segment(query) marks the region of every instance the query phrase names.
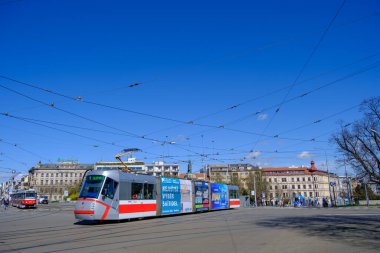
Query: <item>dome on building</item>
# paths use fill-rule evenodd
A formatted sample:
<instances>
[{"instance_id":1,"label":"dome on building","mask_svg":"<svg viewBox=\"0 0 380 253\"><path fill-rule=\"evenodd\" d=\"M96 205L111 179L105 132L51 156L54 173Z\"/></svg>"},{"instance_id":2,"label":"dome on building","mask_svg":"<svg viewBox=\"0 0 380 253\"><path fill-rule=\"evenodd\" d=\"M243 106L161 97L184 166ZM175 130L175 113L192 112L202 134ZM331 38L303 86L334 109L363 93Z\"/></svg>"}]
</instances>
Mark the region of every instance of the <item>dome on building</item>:
<instances>
[{"instance_id":1,"label":"dome on building","mask_svg":"<svg viewBox=\"0 0 380 253\"><path fill-rule=\"evenodd\" d=\"M311 173L318 171L317 170L317 168L315 166L315 162L313 161L311 161L311 166L309 170Z\"/></svg>"}]
</instances>

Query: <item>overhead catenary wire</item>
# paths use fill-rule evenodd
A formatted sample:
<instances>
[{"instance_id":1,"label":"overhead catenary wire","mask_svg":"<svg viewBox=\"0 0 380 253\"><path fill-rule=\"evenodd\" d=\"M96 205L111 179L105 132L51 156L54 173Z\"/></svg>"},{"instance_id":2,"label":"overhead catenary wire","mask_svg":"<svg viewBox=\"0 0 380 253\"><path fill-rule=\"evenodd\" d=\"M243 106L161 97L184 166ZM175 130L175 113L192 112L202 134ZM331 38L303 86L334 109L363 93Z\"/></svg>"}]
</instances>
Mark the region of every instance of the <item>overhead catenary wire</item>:
<instances>
[{"instance_id":1,"label":"overhead catenary wire","mask_svg":"<svg viewBox=\"0 0 380 253\"><path fill-rule=\"evenodd\" d=\"M18 117L13 115L3 113L1 115L25 122L36 125L51 129L62 132L79 137L87 139L101 143L109 145L118 147L122 148L125 147L114 143L105 141L95 138L87 136L69 131L61 129L47 125L37 122L23 118Z\"/></svg>"},{"instance_id":2,"label":"overhead catenary wire","mask_svg":"<svg viewBox=\"0 0 380 253\"><path fill-rule=\"evenodd\" d=\"M0 87L9 91L16 94L33 101L44 105L54 109L61 112L65 113L80 119L84 120L115 130L122 132L134 138L144 139L152 141L162 142L164 142L159 140L151 138L146 138L137 134L129 132L119 128L114 127L96 120L91 119L87 117L74 113L64 109L60 108L53 104L49 104L40 100L34 98L30 96L23 93L17 91L1 84L0 83Z\"/></svg>"},{"instance_id":3,"label":"overhead catenary wire","mask_svg":"<svg viewBox=\"0 0 380 253\"><path fill-rule=\"evenodd\" d=\"M282 105L288 103L292 102L296 100L304 98L304 97L328 87L338 83L354 77L379 67L380 65L380 61L370 64L359 70L353 72L344 76L310 90L302 93L293 97L288 99L282 103ZM216 128L220 129L227 130L235 132L243 132L258 136L271 138L272 136L265 134L263 130L261 133L240 130L232 128L226 127L227 126L232 125L245 120L260 113L266 112L270 110L278 107L281 103L280 104L276 104L262 109L257 111L257 112L246 115L234 120L232 120ZM197 132L188 136L194 136L212 131L211 129Z\"/></svg>"},{"instance_id":4,"label":"overhead catenary wire","mask_svg":"<svg viewBox=\"0 0 380 253\"><path fill-rule=\"evenodd\" d=\"M0 143L4 143L8 145L9 145L21 150L26 153L30 154L39 158L43 158L46 159L46 158L27 149L26 149L18 144L9 142L5 140L2 138L0 138ZM48 158L47 160L49 160Z\"/></svg>"},{"instance_id":5,"label":"overhead catenary wire","mask_svg":"<svg viewBox=\"0 0 380 253\"><path fill-rule=\"evenodd\" d=\"M281 109L299 79L303 74L315 54L319 48L322 42L331 28L333 24L343 8L345 4L346 0L343 0L341 4L323 32L315 46L313 48L311 52L302 66L291 86L288 90L286 94L279 105L276 109L272 117L271 117L266 125L261 133L265 133L272 123ZM254 147L254 149L259 142L260 142L260 138L255 142Z\"/></svg>"},{"instance_id":6,"label":"overhead catenary wire","mask_svg":"<svg viewBox=\"0 0 380 253\"><path fill-rule=\"evenodd\" d=\"M250 102L255 101L267 97L285 90L293 86L302 84L309 81L337 70L340 67L334 69L310 78L305 80L267 93L235 104L219 111L202 116L196 118L191 120L180 120L172 118L141 112L136 111L124 108L100 103L99 102L89 101L81 97L75 97L71 96L55 91L48 89L26 82L2 75L0 75L0 78L7 80L30 87L45 92L70 100L84 103L101 107L116 110L135 114L154 118L172 122L180 123L174 126L142 135L144 138L155 133L170 129L177 127L181 125L190 125L211 128L223 128L224 125L228 125L229 123L222 125L213 125L197 123L196 121L202 119L209 117L209 116L218 114L226 111L235 109L241 106ZM375 53L343 66L346 67L359 62L364 61L377 56L380 55L380 53ZM271 107L258 110L253 114L249 114L248 118L259 114L274 108L280 107L281 103ZM282 104L289 102L290 101L283 101ZM304 96L309 95L306 93L301 95ZM47 103L43 103L43 105L47 106ZM234 120L235 123L240 120ZM257 135L261 135L258 132ZM42 101L37 101L40 103Z\"/></svg>"}]
</instances>

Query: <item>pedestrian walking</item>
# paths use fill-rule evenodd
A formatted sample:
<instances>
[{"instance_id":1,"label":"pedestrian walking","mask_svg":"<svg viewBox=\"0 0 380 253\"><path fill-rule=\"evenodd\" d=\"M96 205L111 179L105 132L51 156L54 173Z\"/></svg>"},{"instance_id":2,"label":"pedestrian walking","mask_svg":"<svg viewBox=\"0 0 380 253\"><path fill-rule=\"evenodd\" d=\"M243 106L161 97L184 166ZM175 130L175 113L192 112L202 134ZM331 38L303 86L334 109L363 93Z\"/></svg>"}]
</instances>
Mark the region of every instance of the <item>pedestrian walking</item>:
<instances>
[{"instance_id":1,"label":"pedestrian walking","mask_svg":"<svg viewBox=\"0 0 380 253\"><path fill-rule=\"evenodd\" d=\"M8 210L7 209L9 205L9 199L7 198L5 199L4 200L4 210Z\"/></svg>"}]
</instances>

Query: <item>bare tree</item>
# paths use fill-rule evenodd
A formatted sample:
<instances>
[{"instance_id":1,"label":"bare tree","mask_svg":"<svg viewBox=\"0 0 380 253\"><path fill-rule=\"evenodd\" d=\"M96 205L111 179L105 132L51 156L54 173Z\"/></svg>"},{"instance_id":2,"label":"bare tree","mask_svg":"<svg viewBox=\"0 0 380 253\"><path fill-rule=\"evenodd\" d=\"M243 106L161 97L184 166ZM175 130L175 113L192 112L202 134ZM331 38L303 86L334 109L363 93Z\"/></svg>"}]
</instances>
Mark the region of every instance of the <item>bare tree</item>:
<instances>
[{"instance_id":1,"label":"bare tree","mask_svg":"<svg viewBox=\"0 0 380 253\"><path fill-rule=\"evenodd\" d=\"M370 181L380 183L380 97L374 97L363 102L360 108L364 115L362 119L348 125L341 124L339 132L335 133L332 138L332 141L336 143L338 147L338 151L342 154L344 158L354 169L360 178L368 178Z\"/></svg>"}]
</instances>

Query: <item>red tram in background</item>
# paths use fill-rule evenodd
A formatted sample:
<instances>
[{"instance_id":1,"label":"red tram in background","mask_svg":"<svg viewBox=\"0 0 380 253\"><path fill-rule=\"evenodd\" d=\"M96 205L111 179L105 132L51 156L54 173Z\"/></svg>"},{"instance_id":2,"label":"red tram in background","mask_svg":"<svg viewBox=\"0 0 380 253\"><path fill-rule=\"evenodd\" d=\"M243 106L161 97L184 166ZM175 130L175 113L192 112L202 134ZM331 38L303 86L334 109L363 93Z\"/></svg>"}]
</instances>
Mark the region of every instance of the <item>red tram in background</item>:
<instances>
[{"instance_id":1,"label":"red tram in background","mask_svg":"<svg viewBox=\"0 0 380 253\"><path fill-rule=\"evenodd\" d=\"M31 189L29 190L18 190L10 195L11 197L11 205L15 207L22 208L36 208L37 206L37 193L35 190Z\"/></svg>"}]
</instances>

